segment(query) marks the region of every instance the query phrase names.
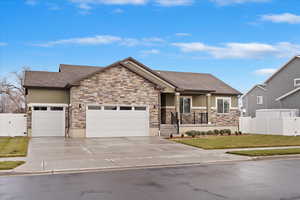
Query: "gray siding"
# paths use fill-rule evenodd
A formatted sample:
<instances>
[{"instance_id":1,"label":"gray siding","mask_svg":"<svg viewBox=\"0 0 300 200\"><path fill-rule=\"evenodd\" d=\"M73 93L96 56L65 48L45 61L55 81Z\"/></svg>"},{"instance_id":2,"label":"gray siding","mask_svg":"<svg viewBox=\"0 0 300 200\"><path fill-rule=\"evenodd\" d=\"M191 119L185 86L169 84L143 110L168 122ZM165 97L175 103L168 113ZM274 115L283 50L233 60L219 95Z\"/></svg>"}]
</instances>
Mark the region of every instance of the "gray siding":
<instances>
[{"instance_id":1,"label":"gray siding","mask_svg":"<svg viewBox=\"0 0 300 200\"><path fill-rule=\"evenodd\" d=\"M265 109L267 106L267 100L266 91L258 87L256 87L242 99L243 104L243 108L247 109L246 110L245 116L248 116L255 117L256 110L261 109ZM263 104L257 104L257 96L263 96Z\"/></svg>"},{"instance_id":2,"label":"gray siding","mask_svg":"<svg viewBox=\"0 0 300 200\"><path fill-rule=\"evenodd\" d=\"M245 115L254 117L256 109L300 109L300 91L285 98L280 101L276 101L277 98L295 89L294 84L294 78L300 78L300 58L296 58L286 66L269 80L264 84L266 84L265 91L257 87L245 96L242 100L243 106L246 110ZM257 105L256 98L258 96L264 96L264 105Z\"/></svg>"},{"instance_id":3,"label":"gray siding","mask_svg":"<svg viewBox=\"0 0 300 200\"><path fill-rule=\"evenodd\" d=\"M285 98L280 101L281 107L287 109L299 109L300 111L300 91L297 92Z\"/></svg>"},{"instance_id":4,"label":"gray siding","mask_svg":"<svg viewBox=\"0 0 300 200\"><path fill-rule=\"evenodd\" d=\"M295 89L294 84L294 79L296 78L300 78L300 59L298 58L293 61L281 71L270 80L267 83L266 90L267 88L268 97L267 108L270 109L289 108L300 107L300 100L296 100L295 98L290 98L292 99L288 100L291 105L287 105L287 103L284 103L284 105L278 101L276 101L277 98ZM295 103L290 101L295 100Z\"/></svg>"}]
</instances>

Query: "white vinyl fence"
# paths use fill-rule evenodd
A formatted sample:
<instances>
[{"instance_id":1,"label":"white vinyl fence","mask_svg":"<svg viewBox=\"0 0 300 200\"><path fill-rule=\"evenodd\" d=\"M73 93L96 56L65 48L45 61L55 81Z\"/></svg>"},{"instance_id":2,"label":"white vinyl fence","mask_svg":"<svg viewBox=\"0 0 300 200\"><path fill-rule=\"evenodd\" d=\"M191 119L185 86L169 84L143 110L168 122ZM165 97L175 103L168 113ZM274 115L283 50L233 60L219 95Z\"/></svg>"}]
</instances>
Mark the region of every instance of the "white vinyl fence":
<instances>
[{"instance_id":1,"label":"white vinyl fence","mask_svg":"<svg viewBox=\"0 0 300 200\"><path fill-rule=\"evenodd\" d=\"M26 116L25 114L17 114L3 113L5 114L0 114L0 136L12 136L10 137L17 136L26 136L27 129Z\"/></svg>"},{"instance_id":2,"label":"white vinyl fence","mask_svg":"<svg viewBox=\"0 0 300 200\"><path fill-rule=\"evenodd\" d=\"M293 136L300 135L300 117L277 118L258 118L244 117L240 117L239 124L240 131L244 133L262 134L281 135Z\"/></svg>"}]
</instances>

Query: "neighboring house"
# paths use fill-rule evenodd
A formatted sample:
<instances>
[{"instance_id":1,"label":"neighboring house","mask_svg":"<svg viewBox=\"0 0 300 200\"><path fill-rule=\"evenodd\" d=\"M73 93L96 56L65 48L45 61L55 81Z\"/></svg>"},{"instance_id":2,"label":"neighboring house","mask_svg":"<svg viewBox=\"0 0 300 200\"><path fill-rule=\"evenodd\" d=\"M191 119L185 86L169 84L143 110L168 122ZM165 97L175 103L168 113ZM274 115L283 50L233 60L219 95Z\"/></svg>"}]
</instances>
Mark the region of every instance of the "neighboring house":
<instances>
[{"instance_id":1,"label":"neighboring house","mask_svg":"<svg viewBox=\"0 0 300 200\"><path fill-rule=\"evenodd\" d=\"M242 96L243 108L243 116L248 116L255 117L256 110L261 109L300 109L300 56L295 56L277 71L262 84L254 86L249 92Z\"/></svg>"},{"instance_id":2,"label":"neighboring house","mask_svg":"<svg viewBox=\"0 0 300 200\"><path fill-rule=\"evenodd\" d=\"M28 132L30 136L59 136L82 137L150 136L170 134L168 127L173 131L174 123L180 121L180 130L194 129L237 128L239 115L238 104L238 98L241 93L210 74L205 74L185 72L155 71L132 58L128 58L105 67L98 67L61 64L58 72L26 71L24 85L26 89L26 96L28 111Z\"/></svg>"}]
</instances>

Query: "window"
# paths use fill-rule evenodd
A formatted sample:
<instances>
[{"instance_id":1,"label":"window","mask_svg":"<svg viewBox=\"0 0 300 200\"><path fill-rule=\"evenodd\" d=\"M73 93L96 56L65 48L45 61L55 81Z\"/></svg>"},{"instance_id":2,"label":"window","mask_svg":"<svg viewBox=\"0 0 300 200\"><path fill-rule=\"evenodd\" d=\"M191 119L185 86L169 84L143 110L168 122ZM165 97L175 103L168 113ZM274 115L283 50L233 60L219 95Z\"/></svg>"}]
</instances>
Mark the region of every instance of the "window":
<instances>
[{"instance_id":1,"label":"window","mask_svg":"<svg viewBox=\"0 0 300 200\"><path fill-rule=\"evenodd\" d=\"M63 111L63 107L50 107L50 110L53 111Z\"/></svg>"},{"instance_id":2,"label":"window","mask_svg":"<svg viewBox=\"0 0 300 200\"><path fill-rule=\"evenodd\" d=\"M140 107L135 107L134 110L141 111L145 111L146 109L146 107L142 106L144 107L142 107L138 106Z\"/></svg>"},{"instance_id":3,"label":"window","mask_svg":"<svg viewBox=\"0 0 300 200\"><path fill-rule=\"evenodd\" d=\"M294 87L296 87L300 86L300 78L296 78L295 80L294 78Z\"/></svg>"},{"instance_id":4,"label":"window","mask_svg":"<svg viewBox=\"0 0 300 200\"><path fill-rule=\"evenodd\" d=\"M120 106L120 110L132 110L132 107L128 106Z\"/></svg>"},{"instance_id":5,"label":"window","mask_svg":"<svg viewBox=\"0 0 300 200\"><path fill-rule=\"evenodd\" d=\"M262 105L263 103L263 96L257 96L257 104Z\"/></svg>"},{"instance_id":6,"label":"window","mask_svg":"<svg viewBox=\"0 0 300 200\"><path fill-rule=\"evenodd\" d=\"M117 106L106 106L105 105L104 110L117 110Z\"/></svg>"},{"instance_id":7,"label":"window","mask_svg":"<svg viewBox=\"0 0 300 200\"><path fill-rule=\"evenodd\" d=\"M217 113L229 113L230 109L230 103L231 99L229 98L217 98Z\"/></svg>"},{"instance_id":8,"label":"window","mask_svg":"<svg viewBox=\"0 0 300 200\"><path fill-rule=\"evenodd\" d=\"M101 106L88 106L88 109L91 110L101 110Z\"/></svg>"},{"instance_id":9,"label":"window","mask_svg":"<svg viewBox=\"0 0 300 200\"><path fill-rule=\"evenodd\" d=\"M190 113L191 109L191 97L181 97L180 100L180 113Z\"/></svg>"},{"instance_id":10,"label":"window","mask_svg":"<svg viewBox=\"0 0 300 200\"><path fill-rule=\"evenodd\" d=\"M47 111L47 107L45 106L34 106L34 110L37 111Z\"/></svg>"}]
</instances>

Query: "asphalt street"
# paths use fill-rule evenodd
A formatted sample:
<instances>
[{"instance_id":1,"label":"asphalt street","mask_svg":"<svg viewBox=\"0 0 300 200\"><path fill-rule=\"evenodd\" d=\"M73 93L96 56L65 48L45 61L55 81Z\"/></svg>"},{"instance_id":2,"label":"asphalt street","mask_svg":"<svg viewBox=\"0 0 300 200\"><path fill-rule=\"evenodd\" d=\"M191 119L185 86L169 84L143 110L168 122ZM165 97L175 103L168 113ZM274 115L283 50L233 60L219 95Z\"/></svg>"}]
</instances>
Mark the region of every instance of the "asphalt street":
<instances>
[{"instance_id":1,"label":"asphalt street","mask_svg":"<svg viewBox=\"0 0 300 200\"><path fill-rule=\"evenodd\" d=\"M295 200L300 199L300 160L295 159L293 160L277 160L251 161L235 163L225 163L183 167L142 169L72 174L43 175L35 176L22 176L0 177L0 199L5 200L112 200L181 200L240 199L244 200L249 199L268 200L266 199L279 200Z\"/></svg>"}]
</instances>

